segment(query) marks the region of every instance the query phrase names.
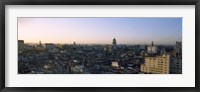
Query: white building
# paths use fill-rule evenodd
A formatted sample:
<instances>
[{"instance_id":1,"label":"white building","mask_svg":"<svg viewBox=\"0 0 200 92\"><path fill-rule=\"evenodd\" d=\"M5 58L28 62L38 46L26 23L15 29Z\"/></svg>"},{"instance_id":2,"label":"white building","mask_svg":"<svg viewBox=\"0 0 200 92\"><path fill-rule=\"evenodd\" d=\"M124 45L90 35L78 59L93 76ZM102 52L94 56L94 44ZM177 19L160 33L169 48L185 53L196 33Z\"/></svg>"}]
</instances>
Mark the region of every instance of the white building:
<instances>
[{"instance_id":1,"label":"white building","mask_svg":"<svg viewBox=\"0 0 200 92\"><path fill-rule=\"evenodd\" d=\"M157 52L157 46L156 46L153 44L153 40L151 45L147 47L147 50L149 54L156 54Z\"/></svg>"},{"instance_id":2,"label":"white building","mask_svg":"<svg viewBox=\"0 0 200 92\"><path fill-rule=\"evenodd\" d=\"M113 61L111 65L113 67L119 67L119 66L118 62L114 61Z\"/></svg>"}]
</instances>

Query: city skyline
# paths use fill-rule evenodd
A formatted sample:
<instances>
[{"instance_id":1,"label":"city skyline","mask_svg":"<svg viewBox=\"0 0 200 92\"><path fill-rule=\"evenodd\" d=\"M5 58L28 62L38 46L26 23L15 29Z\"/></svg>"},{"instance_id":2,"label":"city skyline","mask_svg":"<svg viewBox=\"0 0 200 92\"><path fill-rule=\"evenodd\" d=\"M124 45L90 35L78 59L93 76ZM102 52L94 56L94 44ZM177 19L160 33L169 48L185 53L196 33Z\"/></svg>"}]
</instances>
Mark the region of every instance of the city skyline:
<instances>
[{"instance_id":1,"label":"city skyline","mask_svg":"<svg viewBox=\"0 0 200 92\"><path fill-rule=\"evenodd\" d=\"M182 18L18 18L18 40L24 40L26 44L27 43L37 43L40 41L43 43L52 43L71 44L75 42L79 44L111 44L113 38L116 38L117 42L117 44L148 44L152 41L153 41L157 44L175 44L176 40L182 42Z\"/></svg>"}]
</instances>

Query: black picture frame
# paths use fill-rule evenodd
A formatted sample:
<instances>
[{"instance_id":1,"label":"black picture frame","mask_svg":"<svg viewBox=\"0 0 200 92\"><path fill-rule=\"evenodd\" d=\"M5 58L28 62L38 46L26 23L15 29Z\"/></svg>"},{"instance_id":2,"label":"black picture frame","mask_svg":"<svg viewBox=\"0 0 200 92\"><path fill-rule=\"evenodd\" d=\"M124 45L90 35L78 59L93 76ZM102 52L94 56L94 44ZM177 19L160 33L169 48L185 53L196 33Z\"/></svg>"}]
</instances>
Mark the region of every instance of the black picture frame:
<instances>
[{"instance_id":1,"label":"black picture frame","mask_svg":"<svg viewBox=\"0 0 200 92\"><path fill-rule=\"evenodd\" d=\"M200 51L199 47L200 41L199 43L200 35L200 0L1 0L0 3L0 29L1 27L0 36L0 54L0 91L3 92L49 92L47 91L56 92L94 92L92 91L101 92L109 92L113 91L120 92L148 92L176 92L199 92L200 90L200 69L199 56L198 56ZM180 87L112 87L114 88L106 87L105 88L99 87L94 87L90 88L86 87L82 87L76 88L68 87L62 88L64 87L52 87L54 88L46 87L5 87L5 36L5 6L8 5L195 5L195 87L184 87L186 88Z\"/></svg>"}]
</instances>

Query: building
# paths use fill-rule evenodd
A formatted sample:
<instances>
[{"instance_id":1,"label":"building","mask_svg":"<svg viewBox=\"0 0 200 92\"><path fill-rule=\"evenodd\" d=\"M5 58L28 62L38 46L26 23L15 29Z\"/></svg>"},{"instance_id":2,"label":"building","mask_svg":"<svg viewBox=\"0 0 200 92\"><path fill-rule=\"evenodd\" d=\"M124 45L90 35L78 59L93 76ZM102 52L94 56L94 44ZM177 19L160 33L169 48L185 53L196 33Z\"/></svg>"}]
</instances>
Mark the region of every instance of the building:
<instances>
[{"instance_id":1,"label":"building","mask_svg":"<svg viewBox=\"0 0 200 92\"><path fill-rule=\"evenodd\" d=\"M56 45L52 43L46 43L45 46L46 49L52 49L56 48Z\"/></svg>"},{"instance_id":2,"label":"building","mask_svg":"<svg viewBox=\"0 0 200 92\"><path fill-rule=\"evenodd\" d=\"M141 64L141 72L146 73L161 74L169 74L169 67L170 59L170 55L163 55L161 56L147 57L144 58L144 62L145 63Z\"/></svg>"},{"instance_id":3,"label":"building","mask_svg":"<svg viewBox=\"0 0 200 92\"><path fill-rule=\"evenodd\" d=\"M178 58L182 58L182 43L180 42L176 42L175 49L174 47L173 55Z\"/></svg>"},{"instance_id":4,"label":"building","mask_svg":"<svg viewBox=\"0 0 200 92\"><path fill-rule=\"evenodd\" d=\"M182 74L182 59L174 58L176 57L171 57L170 61L171 59L170 64L170 74Z\"/></svg>"},{"instance_id":5,"label":"building","mask_svg":"<svg viewBox=\"0 0 200 92\"><path fill-rule=\"evenodd\" d=\"M175 46L177 53L182 53L182 43L180 42L176 42L176 48Z\"/></svg>"},{"instance_id":6,"label":"building","mask_svg":"<svg viewBox=\"0 0 200 92\"><path fill-rule=\"evenodd\" d=\"M18 40L18 50L21 51L24 49L24 40Z\"/></svg>"},{"instance_id":7,"label":"building","mask_svg":"<svg viewBox=\"0 0 200 92\"><path fill-rule=\"evenodd\" d=\"M76 42L74 42L73 45L76 45Z\"/></svg>"},{"instance_id":8,"label":"building","mask_svg":"<svg viewBox=\"0 0 200 92\"><path fill-rule=\"evenodd\" d=\"M117 50L117 42L115 38L114 37L112 44L112 50Z\"/></svg>"},{"instance_id":9,"label":"building","mask_svg":"<svg viewBox=\"0 0 200 92\"><path fill-rule=\"evenodd\" d=\"M57 44L56 46L57 48L62 49L63 47L63 45L61 44Z\"/></svg>"},{"instance_id":10,"label":"building","mask_svg":"<svg viewBox=\"0 0 200 92\"><path fill-rule=\"evenodd\" d=\"M146 45L135 45L134 48L134 52L139 53L141 53L142 50L143 52L146 51L146 47L147 49Z\"/></svg>"},{"instance_id":11,"label":"building","mask_svg":"<svg viewBox=\"0 0 200 92\"><path fill-rule=\"evenodd\" d=\"M157 45L156 47L153 43L153 40L150 46L149 45L147 49L149 54L156 54L157 52Z\"/></svg>"},{"instance_id":12,"label":"building","mask_svg":"<svg viewBox=\"0 0 200 92\"><path fill-rule=\"evenodd\" d=\"M111 65L113 67L119 67L119 66L118 62L114 61L113 61Z\"/></svg>"},{"instance_id":13,"label":"building","mask_svg":"<svg viewBox=\"0 0 200 92\"><path fill-rule=\"evenodd\" d=\"M83 73L84 71L84 65L77 65L73 67L71 67L71 72L74 73Z\"/></svg>"},{"instance_id":14,"label":"building","mask_svg":"<svg viewBox=\"0 0 200 92\"><path fill-rule=\"evenodd\" d=\"M38 46L37 45L38 49L43 49L43 45L42 45L41 41L39 41L39 45Z\"/></svg>"},{"instance_id":15,"label":"building","mask_svg":"<svg viewBox=\"0 0 200 92\"><path fill-rule=\"evenodd\" d=\"M117 44L116 39L114 38L112 43L115 47Z\"/></svg>"}]
</instances>

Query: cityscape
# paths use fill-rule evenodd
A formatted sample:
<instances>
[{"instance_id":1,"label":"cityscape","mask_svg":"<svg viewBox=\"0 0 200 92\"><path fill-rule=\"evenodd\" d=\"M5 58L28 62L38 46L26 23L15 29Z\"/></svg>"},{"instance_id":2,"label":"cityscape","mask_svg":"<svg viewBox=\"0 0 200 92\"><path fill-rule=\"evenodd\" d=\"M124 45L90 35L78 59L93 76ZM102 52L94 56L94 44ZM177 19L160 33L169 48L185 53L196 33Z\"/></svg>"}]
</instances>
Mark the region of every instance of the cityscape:
<instances>
[{"instance_id":1,"label":"cityscape","mask_svg":"<svg viewBox=\"0 0 200 92\"><path fill-rule=\"evenodd\" d=\"M182 18L18 18L18 74L182 74ZM133 27L138 30L132 34ZM161 30L172 30L169 32L161 32ZM137 26L132 26L135 22ZM108 31L98 31L103 29ZM88 30L84 32L80 32L83 30ZM47 33L47 29L52 31L48 32ZM66 31L65 28L69 30L71 31ZM65 31L58 31L63 29ZM111 31L113 34L108 33ZM68 23L70 26L66 26ZM121 29L126 31L120 31ZM113 31L111 30L119 30L117 31ZM129 32L128 34L123 32ZM72 26L73 24L77 26ZM71 37L70 39L66 37ZM109 27L107 26L109 23Z\"/></svg>"}]
</instances>

